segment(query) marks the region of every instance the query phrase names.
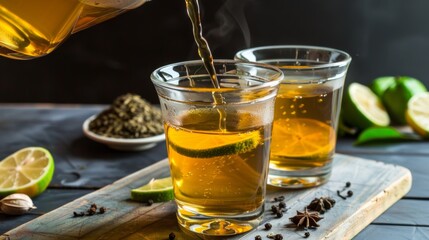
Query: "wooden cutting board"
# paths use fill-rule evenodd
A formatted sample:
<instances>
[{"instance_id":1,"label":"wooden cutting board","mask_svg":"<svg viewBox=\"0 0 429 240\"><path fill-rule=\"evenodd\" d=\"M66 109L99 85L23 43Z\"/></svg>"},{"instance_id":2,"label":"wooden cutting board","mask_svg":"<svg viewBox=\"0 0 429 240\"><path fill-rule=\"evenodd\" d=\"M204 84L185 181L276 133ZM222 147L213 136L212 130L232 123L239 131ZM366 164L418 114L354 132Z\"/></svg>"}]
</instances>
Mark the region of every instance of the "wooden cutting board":
<instances>
[{"instance_id":1,"label":"wooden cutting board","mask_svg":"<svg viewBox=\"0 0 429 240\"><path fill-rule=\"evenodd\" d=\"M269 233L281 233L285 239L301 239L305 231L297 231L293 228L284 227L289 223L289 217L295 216L296 210L301 210L312 200L316 197L329 196L336 200L335 207L324 214L319 227L315 230L310 230L311 236L307 239L350 239L409 191L412 181L411 172L404 167L343 155L337 154L334 161L332 177L328 183L320 187L302 190L291 190L269 187L266 199L266 210L264 222L270 222L274 228L268 231L264 230L263 224L257 229L246 234L223 239L240 239L253 240L256 235L261 235L264 240ZM151 179L169 176L168 160L165 159L159 162L115 182L99 190L82 197L16 228L3 235L13 239L137 239L168 239L169 232L174 232L177 239L203 239L199 236L182 232L177 223L175 214L176 208L173 201L155 204L148 206L130 200L130 190L145 184ZM285 201L289 209L282 218L277 218L271 214L270 208L273 203L273 198L281 195L285 196ZM73 217L73 211L84 211L93 203L106 207L106 213L83 217ZM354 192L353 196L344 200L337 196L336 191L342 189L347 181L351 182L350 190Z\"/></svg>"}]
</instances>

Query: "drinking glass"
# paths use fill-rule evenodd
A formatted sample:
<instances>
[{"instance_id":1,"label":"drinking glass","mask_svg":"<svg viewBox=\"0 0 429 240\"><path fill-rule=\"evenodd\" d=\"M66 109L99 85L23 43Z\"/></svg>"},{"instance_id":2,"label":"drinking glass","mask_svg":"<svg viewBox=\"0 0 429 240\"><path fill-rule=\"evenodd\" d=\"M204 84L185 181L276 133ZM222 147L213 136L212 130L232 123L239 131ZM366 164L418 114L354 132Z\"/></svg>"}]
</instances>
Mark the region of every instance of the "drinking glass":
<instances>
[{"instance_id":1,"label":"drinking glass","mask_svg":"<svg viewBox=\"0 0 429 240\"><path fill-rule=\"evenodd\" d=\"M242 50L235 55L235 59L245 61L266 63L279 67L284 74L276 100L275 105L268 184L288 188L300 188L320 185L328 181L331 173L332 165L336 142L336 137L343 87L347 71L351 58L346 52L330 48L310 46L279 45L281 46L266 46Z\"/></svg>"},{"instance_id":2,"label":"drinking glass","mask_svg":"<svg viewBox=\"0 0 429 240\"><path fill-rule=\"evenodd\" d=\"M178 207L177 214L179 224L183 228L200 234L221 236L238 234L250 230L259 225L264 209L264 200L268 170L270 145L275 96L280 82L283 76L281 70L272 66L254 63L242 63L231 60L214 60L214 67L220 88L215 88L211 78L205 69L202 61L191 61L176 63L159 68L152 73L151 78L159 97L164 122L168 155L176 203Z\"/></svg>"}]
</instances>

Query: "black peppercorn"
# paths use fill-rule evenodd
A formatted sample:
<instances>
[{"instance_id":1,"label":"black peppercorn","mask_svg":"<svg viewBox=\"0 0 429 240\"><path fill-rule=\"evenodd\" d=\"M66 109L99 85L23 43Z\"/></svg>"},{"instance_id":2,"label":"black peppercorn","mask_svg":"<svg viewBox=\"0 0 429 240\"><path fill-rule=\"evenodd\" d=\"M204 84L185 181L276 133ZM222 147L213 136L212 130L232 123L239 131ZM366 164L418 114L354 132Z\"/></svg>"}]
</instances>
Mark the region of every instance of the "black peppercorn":
<instances>
[{"instance_id":1,"label":"black peppercorn","mask_svg":"<svg viewBox=\"0 0 429 240\"><path fill-rule=\"evenodd\" d=\"M274 215L275 214L279 211L279 210L277 206L273 205L272 204L271 209Z\"/></svg>"},{"instance_id":2,"label":"black peppercorn","mask_svg":"<svg viewBox=\"0 0 429 240\"><path fill-rule=\"evenodd\" d=\"M272 224L268 223L267 223L264 225L266 230L270 230L272 228Z\"/></svg>"},{"instance_id":3,"label":"black peppercorn","mask_svg":"<svg viewBox=\"0 0 429 240\"><path fill-rule=\"evenodd\" d=\"M176 236L175 235L172 231L169 235L169 240L174 240Z\"/></svg>"},{"instance_id":4,"label":"black peppercorn","mask_svg":"<svg viewBox=\"0 0 429 240\"><path fill-rule=\"evenodd\" d=\"M308 238L310 236L310 232L305 232L304 237L304 238Z\"/></svg>"},{"instance_id":5,"label":"black peppercorn","mask_svg":"<svg viewBox=\"0 0 429 240\"><path fill-rule=\"evenodd\" d=\"M353 195L353 191L350 190L347 192L347 196L350 197Z\"/></svg>"},{"instance_id":6,"label":"black peppercorn","mask_svg":"<svg viewBox=\"0 0 429 240\"><path fill-rule=\"evenodd\" d=\"M275 196L274 201L282 201L286 198L283 196L278 196L280 197L276 197Z\"/></svg>"},{"instance_id":7,"label":"black peppercorn","mask_svg":"<svg viewBox=\"0 0 429 240\"><path fill-rule=\"evenodd\" d=\"M277 234L274 236L274 240L283 240L283 238L282 234Z\"/></svg>"},{"instance_id":8,"label":"black peppercorn","mask_svg":"<svg viewBox=\"0 0 429 240\"><path fill-rule=\"evenodd\" d=\"M260 235L256 235L258 236L255 236L255 240L262 240L262 237Z\"/></svg>"},{"instance_id":9,"label":"black peppercorn","mask_svg":"<svg viewBox=\"0 0 429 240\"><path fill-rule=\"evenodd\" d=\"M280 211L278 212L277 212L276 216L279 218L283 217L283 213Z\"/></svg>"},{"instance_id":10,"label":"black peppercorn","mask_svg":"<svg viewBox=\"0 0 429 240\"><path fill-rule=\"evenodd\" d=\"M351 183L350 182L346 182L346 186L347 188L351 186Z\"/></svg>"},{"instance_id":11,"label":"black peppercorn","mask_svg":"<svg viewBox=\"0 0 429 240\"><path fill-rule=\"evenodd\" d=\"M88 215L94 215L96 212L96 208L95 207L91 207L87 212Z\"/></svg>"},{"instance_id":12,"label":"black peppercorn","mask_svg":"<svg viewBox=\"0 0 429 240\"><path fill-rule=\"evenodd\" d=\"M286 203L282 201L279 203L279 208L286 208Z\"/></svg>"},{"instance_id":13,"label":"black peppercorn","mask_svg":"<svg viewBox=\"0 0 429 240\"><path fill-rule=\"evenodd\" d=\"M73 216L76 217L81 217L85 215L85 213L84 212L76 213L78 212L73 212Z\"/></svg>"},{"instance_id":14,"label":"black peppercorn","mask_svg":"<svg viewBox=\"0 0 429 240\"><path fill-rule=\"evenodd\" d=\"M106 212L106 208L105 207L101 207L99 210L100 215L101 214L104 214Z\"/></svg>"},{"instance_id":15,"label":"black peppercorn","mask_svg":"<svg viewBox=\"0 0 429 240\"><path fill-rule=\"evenodd\" d=\"M148 203L148 206L150 206L155 202L151 199L149 199L147 203Z\"/></svg>"}]
</instances>

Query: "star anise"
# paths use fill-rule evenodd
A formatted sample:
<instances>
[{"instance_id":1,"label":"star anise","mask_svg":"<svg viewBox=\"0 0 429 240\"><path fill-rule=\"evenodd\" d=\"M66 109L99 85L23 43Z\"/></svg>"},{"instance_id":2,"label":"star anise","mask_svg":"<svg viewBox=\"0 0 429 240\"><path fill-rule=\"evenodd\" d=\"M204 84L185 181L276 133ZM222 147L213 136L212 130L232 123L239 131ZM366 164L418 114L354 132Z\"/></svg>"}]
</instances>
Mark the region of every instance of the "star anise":
<instances>
[{"instance_id":1,"label":"star anise","mask_svg":"<svg viewBox=\"0 0 429 240\"><path fill-rule=\"evenodd\" d=\"M324 218L322 217L320 217L319 212L313 211L308 211L306 208L303 212L297 211L297 214L293 217L289 218L291 222L293 222L296 226L298 228L314 228L319 227L319 224L317 224L318 221Z\"/></svg>"},{"instance_id":2,"label":"star anise","mask_svg":"<svg viewBox=\"0 0 429 240\"><path fill-rule=\"evenodd\" d=\"M335 203L335 200L331 198L327 197L321 197L319 198L315 198L307 207L307 209L314 211L316 211L322 214L333 207L334 207Z\"/></svg>"}]
</instances>

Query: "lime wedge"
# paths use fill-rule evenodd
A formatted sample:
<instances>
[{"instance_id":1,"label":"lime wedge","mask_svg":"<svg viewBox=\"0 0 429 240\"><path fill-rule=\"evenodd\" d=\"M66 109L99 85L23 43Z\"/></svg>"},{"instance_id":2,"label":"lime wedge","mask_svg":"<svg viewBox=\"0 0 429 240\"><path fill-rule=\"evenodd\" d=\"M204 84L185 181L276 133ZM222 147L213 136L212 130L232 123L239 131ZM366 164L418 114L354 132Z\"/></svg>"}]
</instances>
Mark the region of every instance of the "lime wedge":
<instances>
[{"instance_id":1,"label":"lime wedge","mask_svg":"<svg viewBox=\"0 0 429 240\"><path fill-rule=\"evenodd\" d=\"M383 103L392 119L397 123L402 124L406 124L405 114L406 112L408 101L416 94L422 92L426 92L427 90L423 83L416 79L411 77L403 76L395 77L395 84L386 89L382 97Z\"/></svg>"},{"instance_id":2,"label":"lime wedge","mask_svg":"<svg viewBox=\"0 0 429 240\"><path fill-rule=\"evenodd\" d=\"M131 199L136 201L143 202L148 202L150 199L154 202L161 202L168 201L174 199L173 189L172 182L172 178L170 177L159 179L153 179L147 184L138 188L131 190Z\"/></svg>"},{"instance_id":3,"label":"lime wedge","mask_svg":"<svg viewBox=\"0 0 429 240\"><path fill-rule=\"evenodd\" d=\"M208 158L233 154L239 154L244 153L256 148L261 141L261 138L258 131L254 131L243 133L236 133L214 134L199 132L190 132L182 130L176 130L170 128L167 134L169 147L173 149L178 153L185 156L195 158ZM186 141L180 140L182 139L186 139Z\"/></svg>"},{"instance_id":4,"label":"lime wedge","mask_svg":"<svg viewBox=\"0 0 429 240\"><path fill-rule=\"evenodd\" d=\"M345 93L342 109L342 116L345 123L351 126L356 127L361 130L374 126L388 126L390 123L390 119L381 101L376 94L372 92L370 88L358 83L351 83Z\"/></svg>"},{"instance_id":5,"label":"lime wedge","mask_svg":"<svg viewBox=\"0 0 429 240\"><path fill-rule=\"evenodd\" d=\"M52 156L48 150L40 147L29 147L20 150L3 159L0 163L0 196L6 196L13 193L24 193L31 197L37 196L47 188L52 178L54 171L54 161Z\"/></svg>"},{"instance_id":6,"label":"lime wedge","mask_svg":"<svg viewBox=\"0 0 429 240\"><path fill-rule=\"evenodd\" d=\"M408 108L406 112L406 120L413 130L420 135L425 138L429 138L429 92L420 93L415 95L409 100L408 104Z\"/></svg>"}]
</instances>

